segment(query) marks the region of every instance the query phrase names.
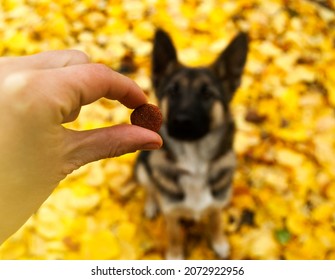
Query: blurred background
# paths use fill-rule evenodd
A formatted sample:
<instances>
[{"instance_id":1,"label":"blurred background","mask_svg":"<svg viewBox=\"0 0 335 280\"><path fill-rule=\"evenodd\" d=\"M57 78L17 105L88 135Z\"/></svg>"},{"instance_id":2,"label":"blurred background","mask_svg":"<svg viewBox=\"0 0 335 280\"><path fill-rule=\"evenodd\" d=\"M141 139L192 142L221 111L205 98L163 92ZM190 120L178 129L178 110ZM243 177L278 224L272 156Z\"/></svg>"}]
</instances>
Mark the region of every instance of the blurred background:
<instances>
[{"instance_id":1,"label":"blurred background","mask_svg":"<svg viewBox=\"0 0 335 280\"><path fill-rule=\"evenodd\" d=\"M135 80L148 95L151 102L155 103L150 77L150 60L154 30L159 26L169 32L177 47L180 60L190 66L209 64L239 30L247 32L250 38L250 50L242 84L233 101L232 108L237 125L235 147L238 157L238 166L234 181L234 194L231 204L221 215L226 225L225 230L232 247L231 259L335 259L335 22L334 1L280 0L173 0L84 0L80 1L22 0L2 0L0 4L0 56L26 55L48 50L77 49L87 52L93 62L103 63ZM143 188L135 184L132 178L132 172L137 153L86 165L64 180L34 216L0 248L0 259L163 259L166 235L164 221L161 216L149 221L143 216L144 194ZM83 108L78 120L66 126L80 130L90 129L121 123L129 123L129 110L115 102L104 99ZM190 230L190 237L187 244L188 259L216 259L207 242L206 234L195 225Z\"/></svg>"}]
</instances>

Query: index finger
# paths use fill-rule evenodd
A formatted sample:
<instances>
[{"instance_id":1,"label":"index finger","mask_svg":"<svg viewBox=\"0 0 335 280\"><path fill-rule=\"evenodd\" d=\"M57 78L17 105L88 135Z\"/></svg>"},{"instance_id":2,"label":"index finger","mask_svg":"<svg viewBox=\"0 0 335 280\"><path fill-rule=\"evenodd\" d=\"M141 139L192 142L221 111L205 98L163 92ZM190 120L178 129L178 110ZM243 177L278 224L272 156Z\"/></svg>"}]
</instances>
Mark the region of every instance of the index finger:
<instances>
[{"instance_id":1,"label":"index finger","mask_svg":"<svg viewBox=\"0 0 335 280\"><path fill-rule=\"evenodd\" d=\"M113 100L117 100L129 108L133 109L147 102L147 97L136 83L129 78L117 72L102 64L90 64L84 64L69 66L62 68L44 70L43 73L46 77L40 77L39 81L48 80L47 85L51 85L47 90L57 98L62 107L63 118L66 118L71 112L75 111L82 106L89 104L103 97Z\"/></svg>"},{"instance_id":2,"label":"index finger","mask_svg":"<svg viewBox=\"0 0 335 280\"><path fill-rule=\"evenodd\" d=\"M17 57L17 56L0 57L0 66L5 67L7 72L19 71L35 69L41 69L58 68L72 65L76 64L80 64L89 63L90 59L85 53L77 50L59 50L55 51L47 51L31 55Z\"/></svg>"}]
</instances>

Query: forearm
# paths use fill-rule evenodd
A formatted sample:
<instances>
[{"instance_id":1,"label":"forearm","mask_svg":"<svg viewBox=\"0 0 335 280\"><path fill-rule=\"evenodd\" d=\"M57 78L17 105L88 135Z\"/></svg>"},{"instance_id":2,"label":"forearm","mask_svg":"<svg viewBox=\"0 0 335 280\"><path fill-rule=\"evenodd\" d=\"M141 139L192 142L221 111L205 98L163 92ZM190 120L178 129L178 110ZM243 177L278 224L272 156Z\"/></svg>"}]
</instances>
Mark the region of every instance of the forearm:
<instances>
[{"instance_id":1,"label":"forearm","mask_svg":"<svg viewBox=\"0 0 335 280\"><path fill-rule=\"evenodd\" d=\"M37 210L42 204L46 200L45 195L42 195L36 192L22 191L22 187L10 185L5 185L1 184L0 189L0 244L3 242L18 230Z\"/></svg>"},{"instance_id":2,"label":"forearm","mask_svg":"<svg viewBox=\"0 0 335 280\"><path fill-rule=\"evenodd\" d=\"M51 185L44 180L41 175L34 174L30 168L31 164L26 163L23 156L18 163L15 155L7 156L3 154L0 160L0 168L1 172L0 177L0 244L19 229L29 218L34 213L38 210L38 209L51 193L56 185ZM40 176L37 179L36 176Z\"/></svg>"}]
</instances>

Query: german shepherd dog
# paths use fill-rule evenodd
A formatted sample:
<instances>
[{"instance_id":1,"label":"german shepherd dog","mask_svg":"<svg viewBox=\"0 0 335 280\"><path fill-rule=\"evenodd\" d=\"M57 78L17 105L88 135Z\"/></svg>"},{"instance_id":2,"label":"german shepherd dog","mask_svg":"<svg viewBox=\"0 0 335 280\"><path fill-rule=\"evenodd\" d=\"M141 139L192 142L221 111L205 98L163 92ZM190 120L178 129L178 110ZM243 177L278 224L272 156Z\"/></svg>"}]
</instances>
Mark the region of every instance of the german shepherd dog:
<instances>
[{"instance_id":1,"label":"german shepherd dog","mask_svg":"<svg viewBox=\"0 0 335 280\"><path fill-rule=\"evenodd\" d=\"M135 175L139 183L147 189L147 199L145 207L146 216L153 218L160 209L165 218L168 240L168 245L165 258L170 259L184 259L184 241L181 220L189 220L198 221L204 218L208 220L211 244L217 255L221 258L228 258L230 251L230 246L223 232L223 227L221 219L221 210L229 203L232 192L232 182L236 161L233 149L233 142L235 126L230 112L229 105L240 82L248 51L248 39L246 34L240 32L219 56L213 64L207 67L188 67L181 64L178 60L176 50L170 36L164 31L160 29L155 32L152 59L152 77L154 90L163 115L163 124L160 133L165 143L160 150L141 152L135 166Z\"/></svg>"}]
</instances>

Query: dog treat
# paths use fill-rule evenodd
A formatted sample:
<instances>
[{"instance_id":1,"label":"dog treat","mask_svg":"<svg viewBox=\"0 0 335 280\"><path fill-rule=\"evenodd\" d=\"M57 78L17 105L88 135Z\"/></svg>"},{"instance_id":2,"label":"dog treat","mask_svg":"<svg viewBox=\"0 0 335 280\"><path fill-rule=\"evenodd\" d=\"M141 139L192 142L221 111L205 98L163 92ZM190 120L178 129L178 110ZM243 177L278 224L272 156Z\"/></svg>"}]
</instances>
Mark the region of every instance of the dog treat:
<instances>
[{"instance_id":1,"label":"dog treat","mask_svg":"<svg viewBox=\"0 0 335 280\"><path fill-rule=\"evenodd\" d=\"M157 132L158 132L162 124L162 115L159 108L156 106L152 104L145 104L136 108L132 113L130 117L131 122L133 125L137 125L151 130Z\"/></svg>"}]
</instances>

